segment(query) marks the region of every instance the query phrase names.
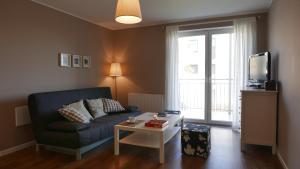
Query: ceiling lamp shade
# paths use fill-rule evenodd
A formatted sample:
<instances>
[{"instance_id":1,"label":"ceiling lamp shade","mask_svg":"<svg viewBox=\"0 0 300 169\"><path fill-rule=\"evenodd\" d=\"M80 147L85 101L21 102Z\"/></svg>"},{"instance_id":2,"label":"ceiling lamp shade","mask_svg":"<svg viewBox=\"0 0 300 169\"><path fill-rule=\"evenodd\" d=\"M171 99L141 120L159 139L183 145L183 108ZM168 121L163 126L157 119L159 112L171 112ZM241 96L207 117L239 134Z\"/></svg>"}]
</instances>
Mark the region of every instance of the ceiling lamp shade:
<instances>
[{"instance_id":1,"label":"ceiling lamp shade","mask_svg":"<svg viewBox=\"0 0 300 169\"><path fill-rule=\"evenodd\" d=\"M134 24L138 23L142 21L142 17L139 0L117 0L116 12L115 19L118 22L124 24Z\"/></svg>"},{"instance_id":2,"label":"ceiling lamp shade","mask_svg":"<svg viewBox=\"0 0 300 169\"><path fill-rule=\"evenodd\" d=\"M117 76L121 76L122 74L120 63L111 63L110 72L110 76L117 77Z\"/></svg>"}]
</instances>

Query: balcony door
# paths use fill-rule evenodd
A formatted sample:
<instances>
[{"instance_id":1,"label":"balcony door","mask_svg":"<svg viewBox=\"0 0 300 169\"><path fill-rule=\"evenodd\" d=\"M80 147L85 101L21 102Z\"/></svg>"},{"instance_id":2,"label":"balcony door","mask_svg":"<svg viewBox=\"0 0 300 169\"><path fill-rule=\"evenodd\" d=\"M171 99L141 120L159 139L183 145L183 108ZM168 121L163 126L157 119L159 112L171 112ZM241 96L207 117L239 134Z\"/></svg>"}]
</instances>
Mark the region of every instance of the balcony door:
<instances>
[{"instance_id":1,"label":"balcony door","mask_svg":"<svg viewBox=\"0 0 300 169\"><path fill-rule=\"evenodd\" d=\"M231 114L232 110L231 101L232 98L231 93L233 83L232 54L232 28L223 28L221 29L200 30L186 31L181 31L178 41L179 45L179 73L180 95L180 107L182 112L187 120L215 124L231 124Z\"/></svg>"}]
</instances>

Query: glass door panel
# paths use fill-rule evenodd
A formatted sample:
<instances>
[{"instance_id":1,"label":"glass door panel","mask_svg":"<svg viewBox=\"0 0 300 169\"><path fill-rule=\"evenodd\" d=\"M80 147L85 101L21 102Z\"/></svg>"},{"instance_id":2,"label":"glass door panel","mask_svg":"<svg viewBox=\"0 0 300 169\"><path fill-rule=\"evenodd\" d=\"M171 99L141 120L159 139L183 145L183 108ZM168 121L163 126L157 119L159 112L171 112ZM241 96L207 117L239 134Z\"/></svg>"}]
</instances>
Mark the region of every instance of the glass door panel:
<instances>
[{"instance_id":1,"label":"glass door panel","mask_svg":"<svg viewBox=\"0 0 300 169\"><path fill-rule=\"evenodd\" d=\"M179 73L180 95L180 107L183 114L185 118L189 119L206 120L205 113L205 96L206 92L205 88L206 74L205 70L206 52L206 35L198 35L196 36L186 36L178 38L179 48Z\"/></svg>"},{"instance_id":2,"label":"glass door panel","mask_svg":"<svg viewBox=\"0 0 300 169\"><path fill-rule=\"evenodd\" d=\"M231 120L231 86L232 82L231 67L231 56L232 58L231 49L231 33L225 33L223 34L212 34L211 37L211 121L228 122L232 121Z\"/></svg>"}]
</instances>

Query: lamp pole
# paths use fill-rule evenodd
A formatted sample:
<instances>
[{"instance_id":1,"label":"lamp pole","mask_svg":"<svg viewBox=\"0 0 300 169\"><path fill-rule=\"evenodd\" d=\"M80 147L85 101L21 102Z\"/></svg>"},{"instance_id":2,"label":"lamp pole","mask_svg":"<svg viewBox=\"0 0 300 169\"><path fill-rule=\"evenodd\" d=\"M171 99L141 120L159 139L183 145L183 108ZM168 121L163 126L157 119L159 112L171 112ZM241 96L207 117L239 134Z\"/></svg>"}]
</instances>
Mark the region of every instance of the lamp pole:
<instances>
[{"instance_id":1,"label":"lamp pole","mask_svg":"<svg viewBox=\"0 0 300 169\"><path fill-rule=\"evenodd\" d=\"M117 77L122 75L122 73L120 63L111 63L110 74L110 76L112 76L114 80L115 96L116 101L118 97L117 96Z\"/></svg>"},{"instance_id":2,"label":"lamp pole","mask_svg":"<svg viewBox=\"0 0 300 169\"><path fill-rule=\"evenodd\" d=\"M115 99L117 100L118 99L117 96L117 76L113 76L114 80L115 90Z\"/></svg>"}]
</instances>

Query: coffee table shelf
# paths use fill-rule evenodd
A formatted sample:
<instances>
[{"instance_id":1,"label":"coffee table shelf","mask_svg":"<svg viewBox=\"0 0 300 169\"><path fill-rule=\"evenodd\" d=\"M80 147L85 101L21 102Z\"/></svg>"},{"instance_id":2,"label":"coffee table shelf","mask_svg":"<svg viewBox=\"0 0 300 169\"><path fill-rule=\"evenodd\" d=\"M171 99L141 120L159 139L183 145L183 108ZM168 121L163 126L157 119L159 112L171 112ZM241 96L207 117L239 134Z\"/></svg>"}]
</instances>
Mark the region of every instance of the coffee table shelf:
<instances>
[{"instance_id":1,"label":"coffee table shelf","mask_svg":"<svg viewBox=\"0 0 300 169\"><path fill-rule=\"evenodd\" d=\"M138 146L151 148L155 148L159 149L160 147L160 139L159 135L157 135L150 133L139 132L135 132L125 137L119 141L120 143L125 144L133 145ZM167 130L164 134L164 143L167 143L180 129L180 127L174 127L172 128Z\"/></svg>"}]
</instances>

